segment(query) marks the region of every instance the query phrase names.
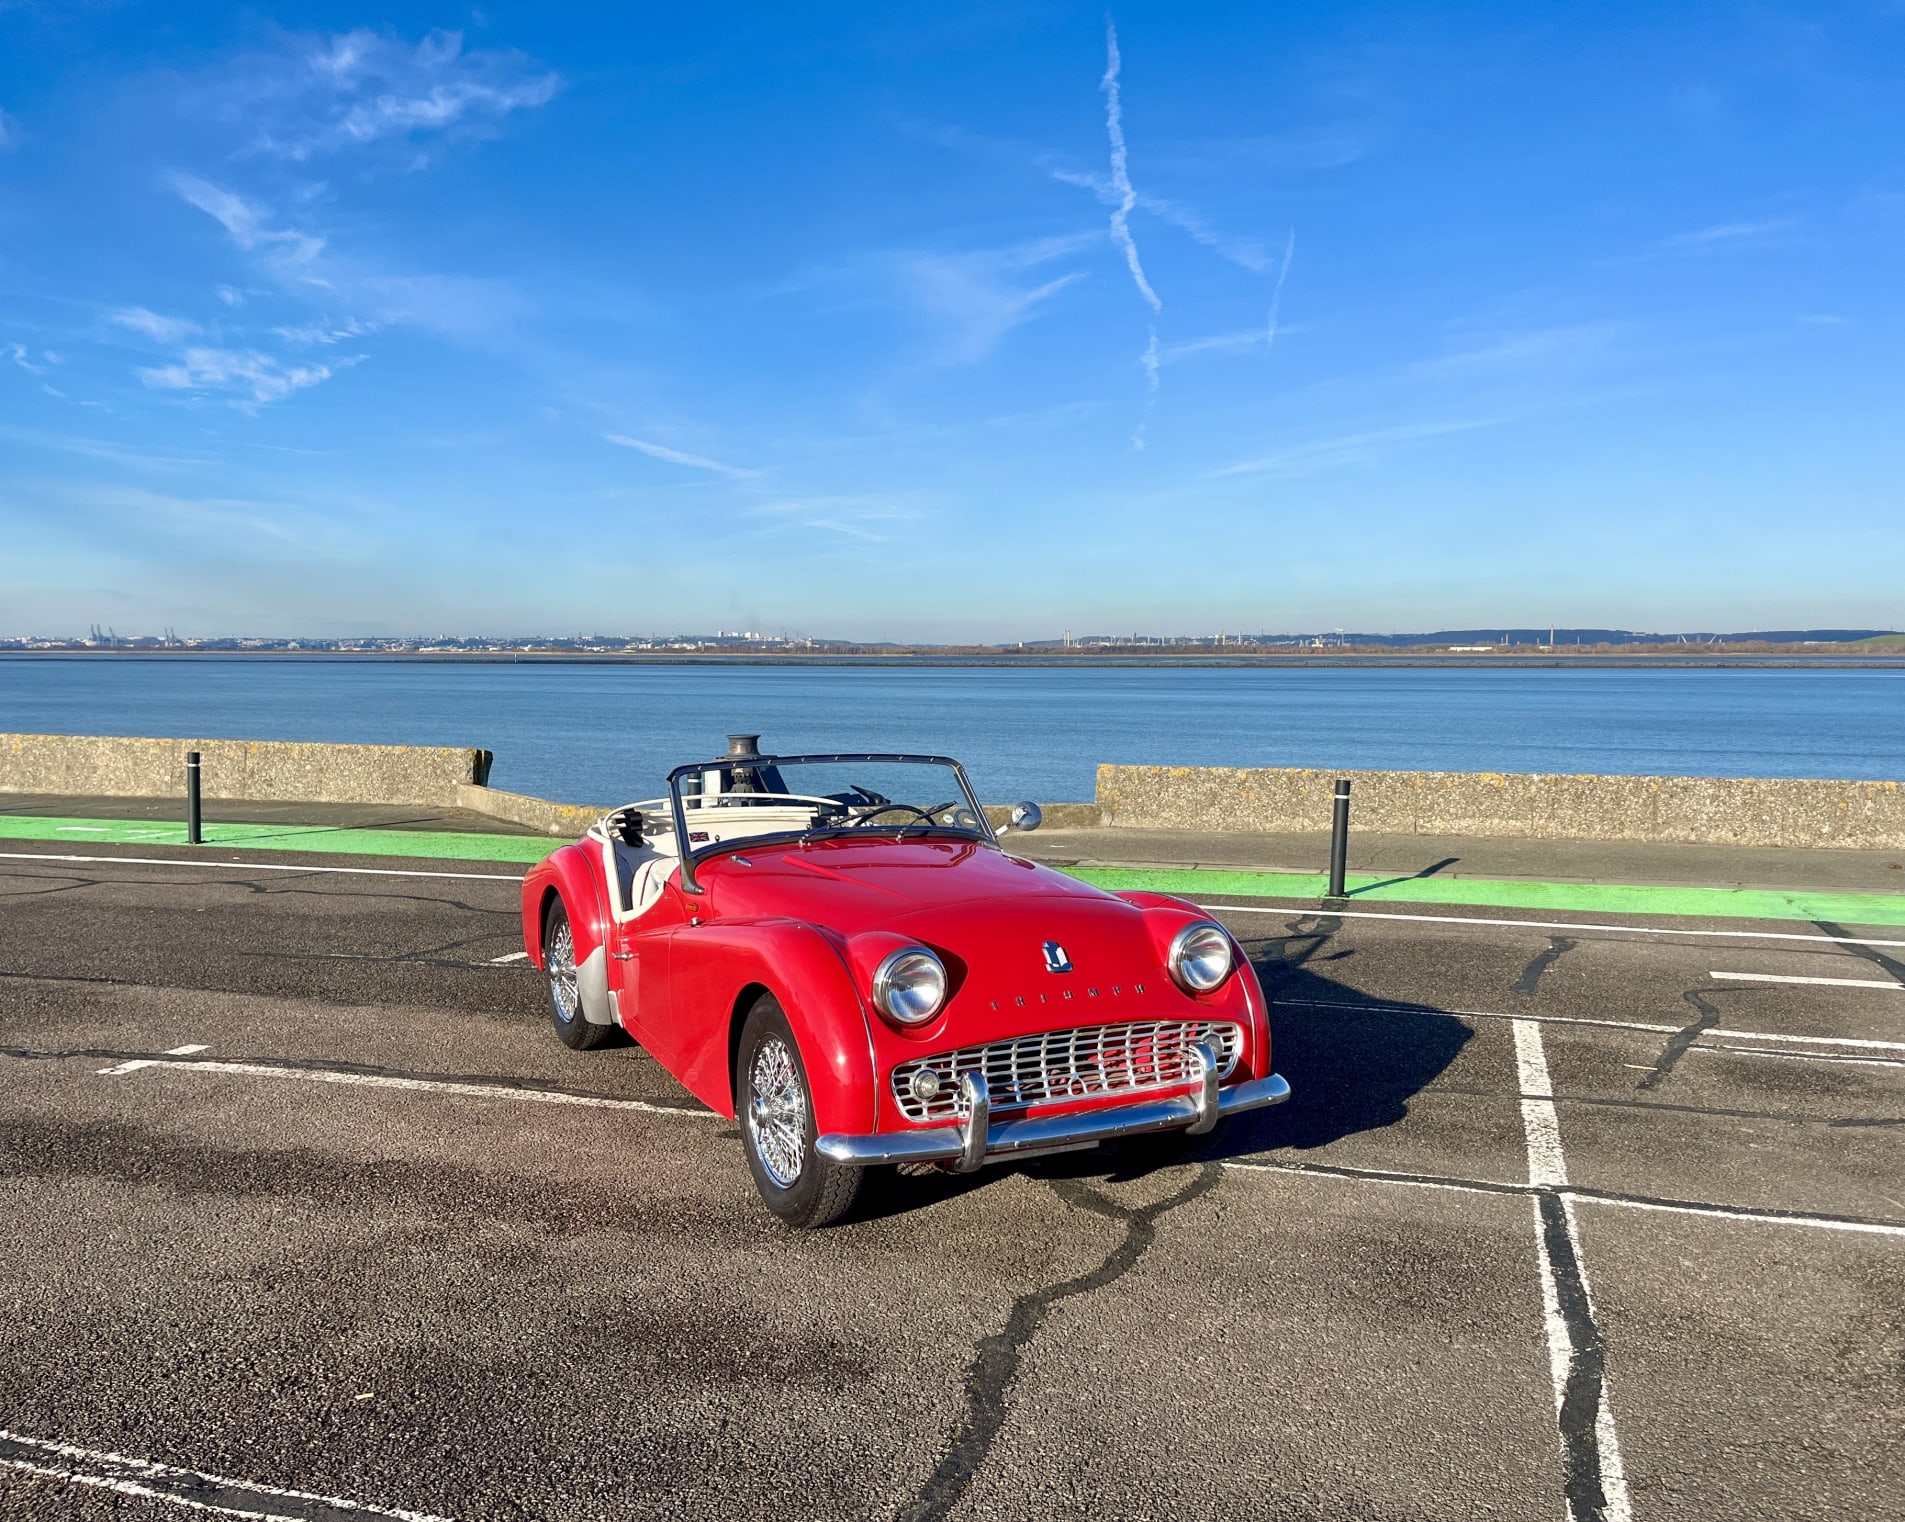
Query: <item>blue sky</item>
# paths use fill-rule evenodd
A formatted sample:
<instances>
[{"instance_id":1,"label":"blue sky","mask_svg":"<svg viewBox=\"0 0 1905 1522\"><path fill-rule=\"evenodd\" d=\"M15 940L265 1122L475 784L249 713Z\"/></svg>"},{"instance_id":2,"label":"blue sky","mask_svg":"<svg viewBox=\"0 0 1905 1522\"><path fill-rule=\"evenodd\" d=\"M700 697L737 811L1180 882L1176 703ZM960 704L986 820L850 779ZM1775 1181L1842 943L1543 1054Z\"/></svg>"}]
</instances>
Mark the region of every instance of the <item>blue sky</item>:
<instances>
[{"instance_id":1,"label":"blue sky","mask_svg":"<svg viewBox=\"0 0 1905 1522\"><path fill-rule=\"evenodd\" d=\"M737 627L863 638L1044 638L1061 632L1428 628L1487 623L1693 627L1904 626L1905 5L1481 5L661 7L586 14L545 6L273 7L22 4L0 3L0 632L251 633L659 631Z\"/></svg>"}]
</instances>

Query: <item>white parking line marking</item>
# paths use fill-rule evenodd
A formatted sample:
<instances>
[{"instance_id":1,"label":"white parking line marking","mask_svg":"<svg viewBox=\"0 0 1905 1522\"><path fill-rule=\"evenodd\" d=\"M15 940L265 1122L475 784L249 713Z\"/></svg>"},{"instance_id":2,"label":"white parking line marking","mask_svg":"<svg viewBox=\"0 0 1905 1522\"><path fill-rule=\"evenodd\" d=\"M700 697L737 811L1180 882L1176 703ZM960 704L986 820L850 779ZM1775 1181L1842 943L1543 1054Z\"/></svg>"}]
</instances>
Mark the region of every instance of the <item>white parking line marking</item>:
<instances>
[{"instance_id":1,"label":"white parking line marking","mask_svg":"<svg viewBox=\"0 0 1905 1522\"><path fill-rule=\"evenodd\" d=\"M1629 1522L1631 1509L1609 1397L1604 1348L1594 1317L1588 1275L1570 1199L1562 1192L1569 1182L1539 1023L1516 1019L1513 1027L1517 1070L1544 1307L1544 1316L1571 1517ZM1580 1419L1583 1397L1594 1402L1591 1439Z\"/></svg>"},{"instance_id":2,"label":"white parking line marking","mask_svg":"<svg viewBox=\"0 0 1905 1522\"><path fill-rule=\"evenodd\" d=\"M502 965L518 961L526 961L528 957L527 951L516 951L490 960L487 965Z\"/></svg>"},{"instance_id":3,"label":"white parking line marking","mask_svg":"<svg viewBox=\"0 0 1905 1522\"><path fill-rule=\"evenodd\" d=\"M1764 939L1887 947L1905 947L1905 940L1831 936L1786 932L1692 929L1669 927L1532 921L1517 919L1339 910L1310 910L1279 906L1204 903L1200 906L1214 912L1231 912L1400 921L1555 930L1654 935Z\"/></svg>"},{"instance_id":4,"label":"white parking line marking","mask_svg":"<svg viewBox=\"0 0 1905 1522\"><path fill-rule=\"evenodd\" d=\"M99 1076L117 1076L158 1064L159 1058L128 1061L117 1066L99 1071ZM205 1044L189 1044L169 1050L163 1055L177 1057L188 1056L208 1049Z\"/></svg>"},{"instance_id":5,"label":"white parking line marking","mask_svg":"<svg viewBox=\"0 0 1905 1522\"><path fill-rule=\"evenodd\" d=\"M1875 980L1806 976L1791 976L1782 974L1720 971L1710 971L1710 976L1717 980L1781 984L1874 988L1905 992L1905 986L1889 980Z\"/></svg>"},{"instance_id":6,"label":"white parking line marking","mask_svg":"<svg viewBox=\"0 0 1905 1522\"><path fill-rule=\"evenodd\" d=\"M1698 1216L1711 1219L1905 1238L1905 1225L1813 1215L1791 1215L1740 1208L1707 1206L1692 1202L1635 1199L1585 1192L1571 1186L1556 1190L1576 1203ZM1228 1170L1309 1177L1340 1178L1418 1188L1478 1194L1513 1195L1531 1192L1528 1186L1504 1181L1412 1176L1340 1165L1318 1166L1272 1162L1257 1163L1228 1160L1221 1165Z\"/></svg>"},{"instance_id":7,"label":"white parking line marking","mask_svg":"<svg viewBox=\"0 0 1905 1522\"><path fill-rule=\"evenodd\" d=\"M1556 1110L1539 1025L1519 1018L1512 1023L1525 1141L1529 1165L1529 1183L1536 1187L1563 1187L1567 1181Z\"/></svg>"},{"instance_id":8,"label":"white parking line marking","mask_svg":"<svg viewBox=\"0 0 1905 1522\"><path fill-rule=\"evenodd\" d=\"M1705 1208L1690 1203L1653 1201L1571 1193L1571 1199L1583 1204L1698 1216L1709 1219L1804 1227L1820 1230L1905 1238L1905 1226L1873 1222L1813 1217L1796 1217L1740 1210Z\"/></svg>"},{"instance_id":9,"label":"white parking line marking","mask_svg":"<svg viewBox=\"0 0 1905 1522\"><path fill-rule=\"evenodd\" d=\"M1738 1040L1790 1043L1794 1044L1899 1051L1905 1051L1905 1042L1855 1038L1841 1038L1721 1029L1715 1029L1707 1033L1711 1037Z\"/></svg>"},{"instance_id":10,"label":"white parking line marking","mask_svg":"<svg viewBox=\"0 0 1905 1522\"><path fill-rule=\"evenodd\" d=\"M719 1119L712 1111L656 1104L642 1101L495 1084L480 1084L321 1068L298 1068L259 1063L146 1059L104 1071L115 1074L140 1068L163 1068L171 1071L264 1077L310 1082L414 1090L493 1099L509 1099L601 1109L625 1110L690 1119Z\"/></svg>"},{"instance_id":11,"label":"white parking line marking","mask_svg":"<svg viewBox=\"0 0 1905 1522\"><path fill-rule=\"evenodd\" d=\"M0 860L12 860L57 863L140 865L343 875L488 881L520 884L521 875L506 876L497 874L406 869L380 869L235 861L85 856L44 853L0 852Z\"/></svg>"},{"instance_id":12,"label":"white parking line marking","mask_svg":"<svg viewBox=\"0 0 1905 1522\"><path fill-rule=\"evenodd\" d=\"M1672 1034L1683 1027L1662 1024L1547 1015L1524 1015L1501 1012L1376 1003L1364 1004L1291 998L1272 998L1270 1007L1305 1007L1349 1012L1503 1020L1514 1022L1588 1026L1614 1030ZM1905 1041L1828 1037L1785 1033L1714 1029L1705 1034L1713 1038L1885 1050L1905 1051Z\"/></svg>"},{"instance_id":13,"label":"white parking line marking","mask_svg":"<svg viewBox=\"0 0 1905 1522\"><path fill-rule=\"evenodd\" d=\"M1689 1048L1689 1052L1726 1052L1778 1059L1820 1062L1848 1065L1872 1065L1895 1068L1905 1068L1905 1059L1866 1057L1806 1052L1775 1051L1719 1045L1696 1045Z\"/></svg>"},{"instance_id":14,"label":"white parking line marking","mask_svg":"<svg viewBox=\"0 0 1905 1522\"><path fill-rule=\"evenodd\" d=\"M347 1518L393 1518L405 1522L446 1522L430 1514L380 1506L192 1470L143 1459L0 1431L0 1464L41 1478L155 1500L194 1511L272 1522L338 1522Z\"/></svg>"}]
</instances>

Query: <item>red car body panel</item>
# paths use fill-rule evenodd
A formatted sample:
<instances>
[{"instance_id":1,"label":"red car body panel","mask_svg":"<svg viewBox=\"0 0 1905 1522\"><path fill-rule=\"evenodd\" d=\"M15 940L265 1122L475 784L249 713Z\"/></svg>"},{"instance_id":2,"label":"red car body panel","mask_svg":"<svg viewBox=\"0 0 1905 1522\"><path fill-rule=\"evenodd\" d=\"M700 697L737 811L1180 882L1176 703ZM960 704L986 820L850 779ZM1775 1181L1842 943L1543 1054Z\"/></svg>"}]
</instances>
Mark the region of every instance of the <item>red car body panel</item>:
<instances>
[{"instance_id":1,"label":"red car body panel","mask_svg":"<svg viewBox=\"0 0 1905 1522\"><path fill-rule=\"evenodd\" d=\"M699 894L685 893L673 872L659 900L632 921L613 923L601 849L590 842L561 848L530 871L523 885L524 949L539 968L544 905L556 893L569 911L579 963L601 947L619 1022L696 1097L723 1115L734 1114L730 1043L759 990L771 992L789 1018L807 1068L818 1131L862 1134L911 1128L886 1091L891 1068L911 1058L1052 1030L1154 1019L1224 1019L1243 1027L1244 1045L1229 1082L1268 1077L1272 1070L1265 1002L1250 964L1239 952L1234 973L1209 995L1188 994L1166 972L1166 952L1176 931L1209 915L1185 901L1148 893L1113 894L974 840L929 834L905 840L885 835L819 838L807 844L743 842L698 863ZM874 1012L871 970L889 950L915 942L937 953L948 970L949 992L942 1010L921 1027L901 1029ZM1084 1111L1129 1102L1129 1095L1103 1095L1037 1107L1028 1116ZM1073 970L1050 972L1042 948L1049 940L1063 947Z\"/></svg>"}]
</instances>

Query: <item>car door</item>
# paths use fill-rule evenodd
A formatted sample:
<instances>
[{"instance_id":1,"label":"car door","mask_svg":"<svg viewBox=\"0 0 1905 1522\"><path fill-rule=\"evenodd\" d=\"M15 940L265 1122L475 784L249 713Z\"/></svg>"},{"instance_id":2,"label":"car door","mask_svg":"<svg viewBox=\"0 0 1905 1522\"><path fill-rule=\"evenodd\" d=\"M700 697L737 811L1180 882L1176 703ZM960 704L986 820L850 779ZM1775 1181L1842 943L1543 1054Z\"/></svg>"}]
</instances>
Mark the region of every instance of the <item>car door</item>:
<instances>
[{"instance_id":1,"label":"car door","mask_svg":"<svg viewBox=\"0 0 1905 1522\"><path fill-rule=\"evenodd\" d=\"M609 980L622 1026L665 1066L669 1065L663 1052L666 1015L671 999L672 932L681 925L683 917L680 892L671 880L654 903L635 918L618 923L612 929L609 941Z\"/></svg>"}]
</instances>

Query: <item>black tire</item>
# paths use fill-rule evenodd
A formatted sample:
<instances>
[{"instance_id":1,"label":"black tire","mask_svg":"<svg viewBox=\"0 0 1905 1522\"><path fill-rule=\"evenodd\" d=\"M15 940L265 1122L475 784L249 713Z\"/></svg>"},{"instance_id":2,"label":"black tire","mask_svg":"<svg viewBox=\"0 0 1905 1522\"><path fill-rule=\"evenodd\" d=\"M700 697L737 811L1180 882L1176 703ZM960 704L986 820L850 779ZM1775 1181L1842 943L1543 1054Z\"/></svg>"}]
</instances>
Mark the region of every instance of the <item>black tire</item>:
<instances>
[{"instance_id":1,"label":"black tire","mask_svg":"<svg viewBox=\"0 0 1905 1522\"><path fill-rule=\"evenodd\" d=\"M561 898L552 898L544 915L542 950L551 1022L559 1039L572 1050L585 1051L605 1046L614 1036L614 1027L589 1023L582 1008L571 923Z\"/></svg>"},{"instance_id":2,"label":"black tire","mask_svg":"<svg viewBox=\"0 0 1905 1522\"><path fill-rule=\"evenodd\" d=\"M849 1213L861 1188L863 1169L840 1165L818 1153L811 1092L798 1044L776 999L764 993L746 1016L737 1048L733 1084L737 1116L749 1170L765 1204L778 1218L797 1228L824 1228Z\"/></svg>"}]
</instances>

